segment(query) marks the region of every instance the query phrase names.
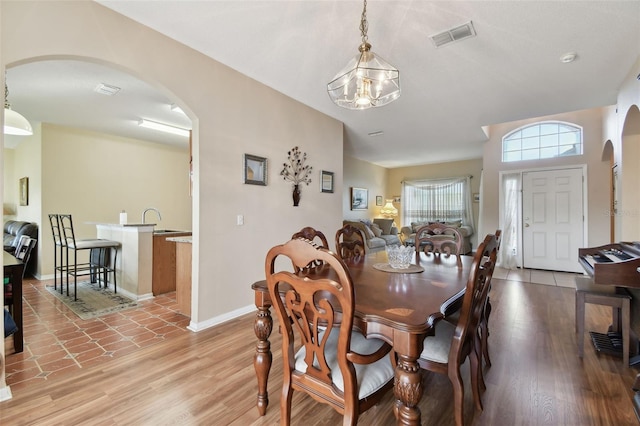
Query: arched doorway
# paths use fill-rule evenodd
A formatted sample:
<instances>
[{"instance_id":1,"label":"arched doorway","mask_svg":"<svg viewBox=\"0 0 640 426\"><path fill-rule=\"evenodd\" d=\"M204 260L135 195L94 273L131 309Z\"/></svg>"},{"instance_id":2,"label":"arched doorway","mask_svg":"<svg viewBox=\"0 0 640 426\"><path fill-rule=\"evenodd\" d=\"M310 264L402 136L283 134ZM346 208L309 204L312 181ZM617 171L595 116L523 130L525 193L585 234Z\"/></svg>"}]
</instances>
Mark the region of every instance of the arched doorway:
<instances>
[{"instance_id":1,"label":"arched doorway","mask_svg":"<svg viewBox=\"0 0 640 426\"><path fill-rule=\"evenodd\" d=\"M616 240L632 241L640 239L640 193L637 188L640 177L640 109L634 105L629 108L626 115L621 135L621 146L619 174L620 180L617 192L619 197L618 206L616 232Z\"/></svg>"},{"instance_id":2,"label":"arched doorway","mask_svg":"<svg viewBox=\"0 0 640 426\"><path fill-rule=\"evenodd\" d=\"M615 230L616 222L615 218L618 205L618 197L617 192L618 184L617 180L618 176L617 164L615 162L613 143L608 139L604 145L602 153L602 161L609 161L610 171L610 206L608 211L610 219L610 241L611 243L615 242Z\"/></svg>"},{"instance_id":3,"label":"arched doorway","mask_svg":"<svg viewBox=\"0 0 640 426\"><path fill-rule=\"evenodd\" d=\"M171 109L179 103L171 93L109 63L97 62L90 58L48 57L42 60L36 59L7 69L6 78L10 86L12 106L38 125L34 137L5 136L5 147L32 152L22 155L33 157L21 162L13 172L21 176L8 176L4 201L11 203L17 196L10 182L23 175L31 176L30 183L33 202L17 211L21 217L41 224L38 276L52 275L53 242L48 227L47 214L53 212L78 212L81 220L76 222L79 235L95 236L95 225L87 222L118 223L117 212L129 211L130 222L138 221L145 208L156 207L163 213L162 228L190 230L192 217L189 184L190 141L188 137L142 128L138 122L143 119L190 129L192 120L178 108ZM108 144L118 148L111 150L104 147ZM85 200L87 194L91 194L91 203Z\"/></svg>"}]
</instances>

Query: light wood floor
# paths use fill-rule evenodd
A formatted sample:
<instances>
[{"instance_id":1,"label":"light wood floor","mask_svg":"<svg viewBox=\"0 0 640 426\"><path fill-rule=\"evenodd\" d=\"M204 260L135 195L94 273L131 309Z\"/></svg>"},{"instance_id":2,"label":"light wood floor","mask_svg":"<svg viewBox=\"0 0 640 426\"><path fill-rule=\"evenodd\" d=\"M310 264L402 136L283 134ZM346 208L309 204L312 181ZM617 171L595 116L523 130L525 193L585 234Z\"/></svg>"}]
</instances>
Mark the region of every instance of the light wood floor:
<instances>
[{"instance_id":1,"label":"light wood floor","mask_svg":"<svg viewBox=\"0 0 640 426\"><path fill-rule=\"evenodd\" d=\"M12 400L0 403L0 425L36 424L41 425L270 425L279 424L281 374L280 339L276 324L272 338L274 360L269 383L270 404L266 417L259 417L255 406L256 386L253 364L255 339L252 314L197 334L188 333L114 360L79 371L42 385L15 390ZM638 425L631 403L633 393L630 388L637 373L636 369L623 367L620 359L596 355L590 343L585 344L585 360L578 359L574 329L574 290L570 288L499 279L494 276L491 298L494 307L490 322L490 349L494 365L484 373L488 388L483 397L485 410L475 413L468 385L468 364L462 373L467 386L465 410L468 425ZM446 378L430 373L424 376L425 394L420 405L424 425L453 425L451 386ZM337 425L342 418L330 409L299 393L294 393L293 425ZM391 392L384 401L361 416L359 425L395 425L391 410L392 396ZM605 331L610 321L610 311L603 307L587 305L587 330Z\"/></svg>"}]
</instances>

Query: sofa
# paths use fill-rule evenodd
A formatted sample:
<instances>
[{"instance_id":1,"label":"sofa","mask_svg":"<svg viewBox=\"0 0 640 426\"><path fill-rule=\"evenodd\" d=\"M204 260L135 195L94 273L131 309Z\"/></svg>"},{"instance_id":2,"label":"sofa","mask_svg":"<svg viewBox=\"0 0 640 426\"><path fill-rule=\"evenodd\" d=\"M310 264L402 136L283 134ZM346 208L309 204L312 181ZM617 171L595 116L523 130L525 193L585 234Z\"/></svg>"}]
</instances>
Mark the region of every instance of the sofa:
<instances>
[{"instance_id":1,"label":"sofa","mask_svg":"<svg viewBox=\"0 0 640 426\"><path fill-rule=\"evenodd\" d=\"M467 254L472 251L471 242L471 237L474 233L473 227L468 225L462 225L462 220L454 220L450 221L437 221L451 227L459 228L460 233L463 238L462 251L463 254ZM411 222L411 226L403 226L400 233L402 240L405 244L410 243L415 240L415 234L418 229L423 226L435 222L433 221L428 222Z\"/></svg>"},{"instance_id":2,"label":"sofa","mask_svg":"<svg viewBox=\"0 0 640 426\"><path fill-rule=\"evenodd\" d=\"M25 235L37 240L38 238L38 226L36 223L24 221L9 220L4 223L3 236L3 247L4 251L14 254L21 236ZM31 255L28 263L25 270L32 274L36 270L37 258L37 252L34 250Z\"/></svg>"},{"instance_id":3,"label":"sofa","mask_svg":"<svg viewBox=\"0 0 640 426\"><path fill-rule=\"evenodd\" d=\"M364 220L356 221L344 220L343 225L351 225L357 228L362 232L365 242L365 249L367 253L371 253L383 250L389 245L400 245L401 243L398 233L398 228L394 226L393 219L377 218L371 220Z\"/></svg>"}]
</instances>

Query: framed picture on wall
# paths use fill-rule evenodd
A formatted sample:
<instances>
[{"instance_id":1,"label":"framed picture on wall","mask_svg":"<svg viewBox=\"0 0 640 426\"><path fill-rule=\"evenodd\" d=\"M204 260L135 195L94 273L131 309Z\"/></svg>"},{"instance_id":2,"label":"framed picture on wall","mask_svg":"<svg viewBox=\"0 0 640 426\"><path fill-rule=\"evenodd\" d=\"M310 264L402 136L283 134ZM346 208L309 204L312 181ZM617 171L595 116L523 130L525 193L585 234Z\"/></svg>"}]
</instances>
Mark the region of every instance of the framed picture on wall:
<instances>
[{"instance_id":1,"label":"framed picture on wall","mask_svg":"<svg viewBox=\"0 0 640 426\"><path fill-rule=\"evenodd\" d=\"M267 160L266 158L244 153L244 183L247 184L267 186Z\"/></svg>"},{"instance_id":2,"label":"framed picture on wall","mask_svg":"<svg viewBox=\"0 0 640 426\"><path fill-rule=\"evenodd\" d=\"M29 179L28 177L24 177L19 180L19 202L20 206L28 206L29 202Z\"/></svg>"},{"instance_id":3,"label":"framed picture on wall","mask_svg":"<svg viewBox=\"0 0 640 426\"><path fill-rule=\"evenodd\" d=\"M351 187L351 210L368 210L368 190L363 188Z\"/></svg>"},{"instance_id":4,"label":"framed picture on wall","mask_svg":"<svg viewBox=\"0 0 640 426\"><path fill-rule=\"evenodd\" d=\"M334 191L334 173L329 171L321 170L321 177L320 181L321 185L321 192L326 193L333 193Z\"/></svg>"},{"instance_id":5,"label":"framed picture on wall","mask_svg":"<svg viewBox=\"0 0 640 426\"><path fill-rule=\"evenodd\" d=\"M383 197L381 196L376 196L376 206L383 206Z\"/></svg>"}]
</instances>

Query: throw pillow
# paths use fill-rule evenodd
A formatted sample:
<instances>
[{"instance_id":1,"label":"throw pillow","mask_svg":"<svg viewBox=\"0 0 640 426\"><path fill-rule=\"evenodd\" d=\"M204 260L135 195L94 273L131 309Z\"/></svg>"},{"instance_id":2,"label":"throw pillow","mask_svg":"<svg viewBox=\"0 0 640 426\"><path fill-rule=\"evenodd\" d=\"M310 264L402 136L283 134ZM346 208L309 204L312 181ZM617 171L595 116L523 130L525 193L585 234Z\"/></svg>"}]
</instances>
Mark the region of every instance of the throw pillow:
<instances>
[{"instance_id":1,"label":"throw pillow","mask_svg":"<svg viewBox=\"0 0 640 426\"><path fill-rule=\"evenodd\" d=\"M418 229L430 223L426 222L412 222L411 225L412 231L413 233L417 232Z\"/></svg>"},{"instance_id":2,"label":"throw pillow","mask_svg":"<svg viewBox=\"0 0 640 426\"><path fill-rule=\"evenodd\" d=\"M394 220L392 219L387 219L377 218L373 220L374 224L378 225L382 231L383 236L384 235L390 235Z\"/></svg>"},{"instance_id":3,"label":"throw pillow","mask_svg":"<svg viewBox=\"0 0 640 426\"><path fill-rule=\"evenodd\" d=\"M381 234L382 236L382 230L378 225L374 223L371 227L371 229L375 237L380 237Z\"/></svg>"},{"instance_id":4,"label":"throw pillow","mask_svg":"<svg viewBox=\"0 0 640 426\"><path fill-rule=\"evenodd\" d=\"M363 222L362 223L362 228L366 235L365 236L367 240L372 238L375 236L370 226Z\"/></svg>"},{"instance_id":5,"label":"throw pillow","mask_svg":"<svg viewBox=\"0 0 640 426\"><path fill-rule=\"evenodd\" d=\"M462 220L457 220L455 221L445 222L445 225L451 227L458 228L462 226Z\"/></svg>"}]
</instances>

